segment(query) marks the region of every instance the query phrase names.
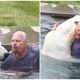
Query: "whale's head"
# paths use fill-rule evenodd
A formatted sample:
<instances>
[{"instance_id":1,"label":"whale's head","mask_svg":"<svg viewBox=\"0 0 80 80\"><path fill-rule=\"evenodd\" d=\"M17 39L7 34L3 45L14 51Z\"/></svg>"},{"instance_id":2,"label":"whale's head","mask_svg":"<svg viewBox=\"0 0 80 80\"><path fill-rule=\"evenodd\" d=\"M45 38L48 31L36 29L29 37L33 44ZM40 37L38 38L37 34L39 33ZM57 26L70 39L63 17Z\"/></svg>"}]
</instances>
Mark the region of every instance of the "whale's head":
<instances>
[{"instance_id":1,"label":"whale's head","mask_svg":"<svg viewBox=\"0 0 80 80\"><path fill-rule=\"evenodd\" d=\"M78 22L80 22L80 16L78 15L77 15L75 16L74 17L67 20L58 26L56 30L54 32L53 30L48 33L45 37L43 48L41 53L50 57L55 58L61 60L69 61L74 62L80 62L79 58L78 60L73 58L72 59L71 52L71 43L74 38L76 25L75 24L76 20Z\"/></svg>"}]
</instances>

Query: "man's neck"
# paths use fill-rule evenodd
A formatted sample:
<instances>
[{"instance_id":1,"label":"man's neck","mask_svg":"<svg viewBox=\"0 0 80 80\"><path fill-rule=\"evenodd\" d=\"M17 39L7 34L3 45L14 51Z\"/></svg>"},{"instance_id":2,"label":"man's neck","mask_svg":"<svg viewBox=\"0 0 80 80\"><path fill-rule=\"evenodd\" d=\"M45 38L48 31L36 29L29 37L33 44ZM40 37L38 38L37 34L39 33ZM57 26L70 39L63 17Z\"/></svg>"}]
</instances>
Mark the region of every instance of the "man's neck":
<instances>
[{"instance_id":1,"label":"man's neck","mask_svg":"<svg viewBox=\"0 0 80 80\"><path fill-rule=\"evenodd\" d=\"M22 59L27 53L27 47L24 51L18 54L19 53L16 53L16 57L19 57L17 58Z\"/></svg>"}]
</instances>

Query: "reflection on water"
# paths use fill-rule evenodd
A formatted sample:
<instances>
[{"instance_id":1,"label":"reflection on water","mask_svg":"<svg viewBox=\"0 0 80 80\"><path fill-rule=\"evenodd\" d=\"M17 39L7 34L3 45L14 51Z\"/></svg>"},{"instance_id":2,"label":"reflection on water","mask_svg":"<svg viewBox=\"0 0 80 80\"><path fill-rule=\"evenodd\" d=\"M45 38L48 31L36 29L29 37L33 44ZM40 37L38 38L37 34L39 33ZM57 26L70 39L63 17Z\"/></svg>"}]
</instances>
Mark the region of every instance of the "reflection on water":
<instances>
[{"instance_id":1,"label":"reflection on water","mask_svg":"<svg viewBox=\"0 0 80 80\"><path fill-rule=\"evenodd\" d=\"M71 79L75 78L76 79L80 78L80 63L64 62L63 60L63 62L49 57L47 56L43 56L42 54L41 59L41 78L48 79L48 78L51 79Z\"/></svg>"},{"instance_id":2,"label":"reflection on water","mask_svg":"<svg viewBox=\"0 0 80 80\"><path fill-rule=\"evenodd\" d=\"M14 72L3 70L0 69L0 79L39 79L39 72L25 72L27 73L23 72L13 71Z\"/></svg>"},{"instance_id":3,"label":"reflection on water","mask_svg":"<svg viewBox=\"0 0 80 80\"><path fill-rule=\"evenodd\" d=\"M68 62L57 60L53 58L51 58L47 56L42 55L41 58L41 78L46 79L63 79L61 78L66 79L71 79L75 78L76 79L80 78L80 63ZM66 18L54 17L53 17L46 15L42 15L41 18L41 49L43 47L44 39L46 34L50 31L51 31L51 27L54 22L57 21L61 23L69 18L64 19Z\"/></svg>"}]
</instances>

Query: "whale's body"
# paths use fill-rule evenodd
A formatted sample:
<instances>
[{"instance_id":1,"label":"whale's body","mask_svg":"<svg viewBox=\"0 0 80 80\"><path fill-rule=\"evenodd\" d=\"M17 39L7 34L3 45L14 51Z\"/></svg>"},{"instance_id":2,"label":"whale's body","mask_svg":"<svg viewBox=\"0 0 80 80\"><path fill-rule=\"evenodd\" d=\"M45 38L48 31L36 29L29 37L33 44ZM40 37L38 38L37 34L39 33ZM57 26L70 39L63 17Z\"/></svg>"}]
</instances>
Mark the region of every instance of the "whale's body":
<instances>
[{"instance_id":1,"label":"whale's body","mask_svg":"<svg viewBox=\"0 0 80 80\"><path fill-rule=\"evenodd\" d=\"M3 58L5 53L8 53L8 51L1 45L1 41L0 44L0 59L2 59Z\"/></svg>"},{"instance_id":2,"label":"whale's body","mask_svg":"<svg viewBox=\"0 0 80 80\"><path fill-rule=\"evenodd\" d=\"M71 43L72 42L68 42L66 39L66 38L72 29L75 29L74 25L73 27L75 21L79 21L78 22L80 21L80 16L78 15L76 15L76 16L67 20L63 23L59 25L55 31L51 30L53 31L48 32L48 34L46 35L44 43L43 48L41 53L44 55L46 55L53 58L65 61L76 62L80 62L80 59L76 59L72 58L71 53L70 47Z\"/></svg>"}]
</instances>

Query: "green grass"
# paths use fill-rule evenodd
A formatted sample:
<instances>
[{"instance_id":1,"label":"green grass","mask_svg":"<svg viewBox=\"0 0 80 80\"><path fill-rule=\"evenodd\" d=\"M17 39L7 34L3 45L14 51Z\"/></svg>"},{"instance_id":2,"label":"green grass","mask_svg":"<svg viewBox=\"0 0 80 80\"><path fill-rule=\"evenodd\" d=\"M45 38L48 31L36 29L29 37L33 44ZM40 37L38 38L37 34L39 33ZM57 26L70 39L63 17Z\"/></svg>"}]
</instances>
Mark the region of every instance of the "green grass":
<instances>
[{"instance_id":1,"label":"green grass","mask_svg":"<svg viewBox=\"0 0 80 80\"><path fill-rule=\"evenodd\" d=\"M24 26L28 27L33 26L38 26L39 24L39 2L37 1L0 1L0 26Z\"/></svg>"}]
</instances>

